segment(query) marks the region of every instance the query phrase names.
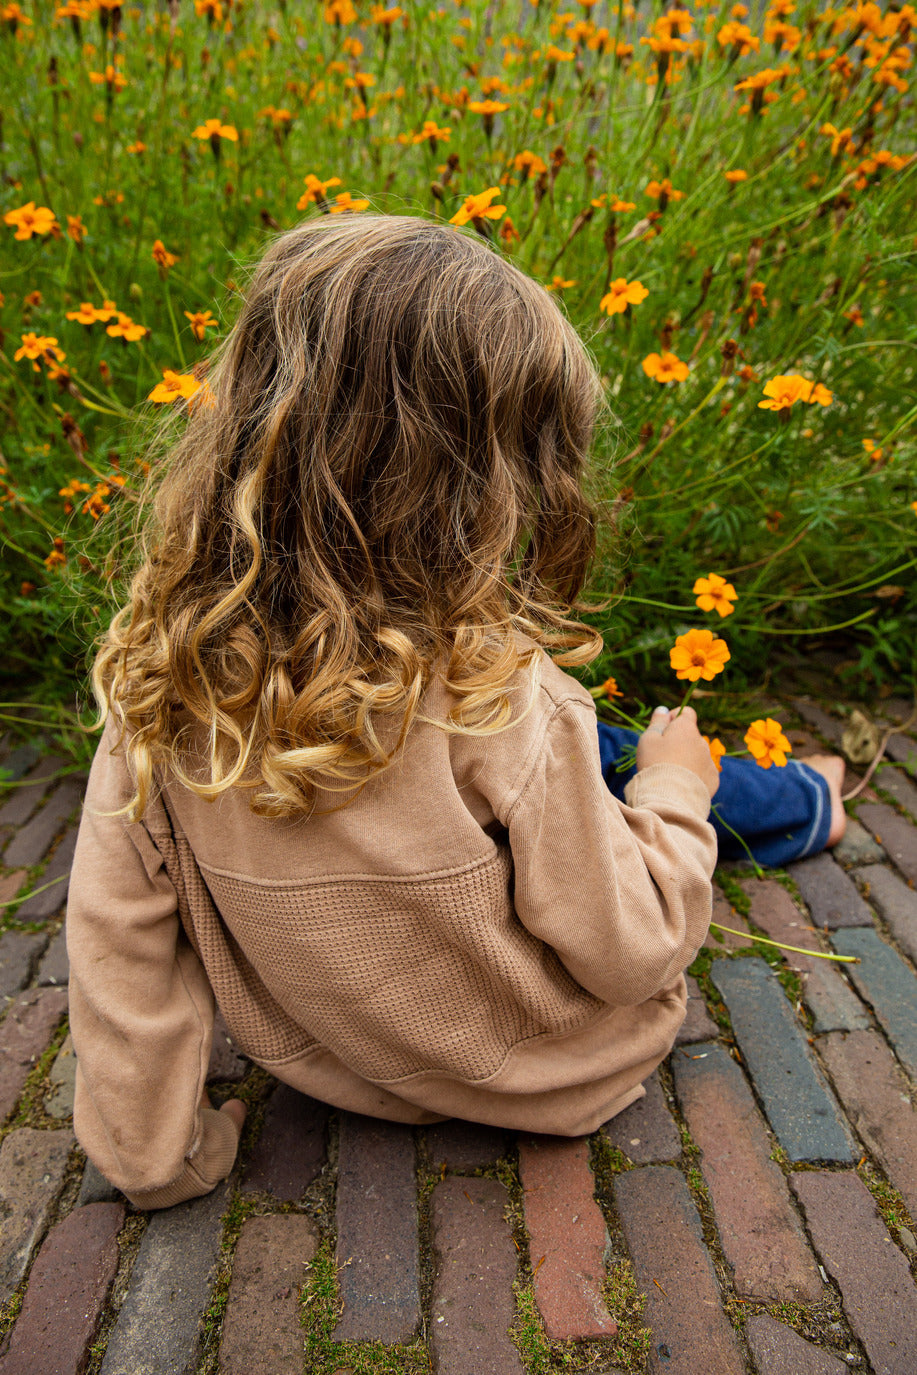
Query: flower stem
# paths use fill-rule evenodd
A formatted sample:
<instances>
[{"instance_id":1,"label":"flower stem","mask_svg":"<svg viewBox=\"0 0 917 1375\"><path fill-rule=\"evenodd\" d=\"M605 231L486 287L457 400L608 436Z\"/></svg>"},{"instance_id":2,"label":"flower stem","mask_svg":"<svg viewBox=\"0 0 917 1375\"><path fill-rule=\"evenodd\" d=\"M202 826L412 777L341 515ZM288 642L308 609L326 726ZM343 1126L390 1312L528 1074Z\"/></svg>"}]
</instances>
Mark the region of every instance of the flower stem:
<instances>
[{"instance_id":1,"label":"flower stem","mask_svg":"<svg viewBox=\"0 0 917 1375\"><path fill-rule=\"evenodd\" d=\"M754 942L790 952L803 954L818 958L836 962L860 963L859 957L838 955L794 946L785 944L723 926L718 923L711 923L711 928L730 934L743 937Z\"/></svg>"}]
</instances>

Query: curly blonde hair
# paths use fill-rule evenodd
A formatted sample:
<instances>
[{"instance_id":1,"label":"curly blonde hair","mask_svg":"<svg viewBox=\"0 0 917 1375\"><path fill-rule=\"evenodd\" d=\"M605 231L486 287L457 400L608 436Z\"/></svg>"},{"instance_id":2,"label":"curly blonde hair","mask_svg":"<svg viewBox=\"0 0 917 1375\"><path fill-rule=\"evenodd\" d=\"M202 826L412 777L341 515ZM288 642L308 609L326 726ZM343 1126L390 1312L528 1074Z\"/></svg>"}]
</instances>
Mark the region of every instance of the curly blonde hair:
<instances>
[{"instance_id":1,"label":"curly blonde hair","mask_svg":"<svg viewBox=\"0 0 917 1375\"><path fill-rule=\"evenodd\" d=\"M243 310L211 366L212 404L192 405L185 431L155 475L156 497L141 540L142 563L97 655L92 679L102 718L115 709L137 788L128 814L142 816L158 764L204 798L238 785L253 787L252 808L266 816L311 811L319 789L353 790L391 762L403 743L434 671L440 674L455 703L441 729L487 734L512 724L509 681L545 647L566 665L591 661L602 647L597 633L572 618L594 549L596 519L581 487L602 387L581 341L548 293L475 236L414 217L343 216L310 221L278 237L257 268Z\"/></svg>"}]
</instances>

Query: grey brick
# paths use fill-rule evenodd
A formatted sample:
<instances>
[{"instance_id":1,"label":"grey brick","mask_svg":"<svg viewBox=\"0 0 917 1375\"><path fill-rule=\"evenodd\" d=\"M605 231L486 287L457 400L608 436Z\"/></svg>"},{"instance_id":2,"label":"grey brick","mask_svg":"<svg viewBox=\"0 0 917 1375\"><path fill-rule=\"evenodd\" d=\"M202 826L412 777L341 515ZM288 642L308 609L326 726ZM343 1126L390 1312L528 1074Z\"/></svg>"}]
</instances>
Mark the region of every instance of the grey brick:
<instances>
[{"instance_id":1,"label":"grey brick","mask_svg":"<svg viewBox=\"0 0 917 1375\"><path fill-rule=\"evenodd\" d=\"M746 1334L759 1375L848 1375L850 1367L841 1359L815 1346L798 1335L794 1330L766 1314L750 1317L746 1326Z\"/></svg>"},{"instance_id":2,"label":"grey brick","mask_svg":"<svg viewBox=\"0 0 917 1375\"><path fill-rule=\"evenodd\" d=\"M72 1116L75 1083L76 1061L71 1037L68 1035L61 1047L50 1070L49 1078L52 1087L45 1097L45 1109L48 1114L61 1120Z\"/></svg>"},{"instance_id":3,"label":"grey brick","mask_svg":"<svg viewBox=\"0 0 917 1375\"><path fill-rule=\"evenodd\" d=\"M0 760L0 767L6 781L15 781L20 779L41 759L41 745L36 742L29 742L18 746Z\"/></svg>"},{"instance_id":4,"label":"grey brick","mask_svg":"<svg viewBox=\"0 0 917 1375\"><path fill-rule=\"evenodd\" d=\"M913 777L917 777L917 741L905 735L896 733L889 737L886 747L886 754L902 767Z\"/></svg>"},{"instance_id":5,"label":"grey brick","mask_svg":"<svg viewBox=\"0 0 917 1375\"><path fill-rule=\"evenodd\" d=\"M247 1190L262 1190L270 1192L278 1199L291 1201L300 1199L309 1185L320 1173L326 1158L325 1136L328 1113L327 1106L281 1083L276 1089L269 1103L263 1127L244 1178L243 1187Z\"/></svg>"},{"instance_id":6,"label":"grey brick","mask_svg":"<svg viewBox=\"0 0 917 1375\"><path fill-rule=\"evenodd\" d=\"M858 807L857 816L884 847L888 855L906 879L917 884L917 827L886 804L878 803L863 803Z\"/></svg>"},{"instance_id":7,"label":"grey brick","mask_svg":"<svg viewBox=\"0 0 917 1375\"><path fill-rule=\"evenodd\" d=\"M643 1321L652 1331L648 1362L649 1375L697 1375L699 1368L721 1375L744 1375L745 1364L733 1330L722 1309L721 1298L711 1257L704 1242L700 1220L684 1179L677 1169L667 1166L649 1166L617 1175L614 1186L616 1205L635 1272L637 1288L648 1296Z\"/></svg>"},{"instance_id":8,"label":"grey brick","mask_svg":"<svg viewBox=\"0 0 917 1375\"><path fill-rule=\"evenodd\" d=\"M913 817L917 819L917 786L909 779L905 773L887 763L883 763L877 770L873 778L873 785L877 791L888 794Z\"/></svg>"},{"instance_id":9,"label":"grey brick","mask_svg":"<svg viewBox=\"0 0 917 1375\"><path fill-rule=\"evenodd\" d=\"M151 1215L132 1271L130 1286L109 1340L99 1375L191 1375L196 1370L200 1347L202 1316L209 1302L211 1286L219 1256L223 1214L229 1201L229 1186L224 1182L208 1195Z\"/></svg>"},{"instance_id":10,"label":"grey brick","mask_svg":"<svg viewBox=\"0 0 917 1375\"><path fill-rule=\"evenodd\" d=\"M633 1161L641 1164L675 1159L681 1156L681 1139L663 1093L658 1074L654 1073L645 1083L646 1094L604 1125L604 1130L613 1146L622 1151ZM707 1050L702 1045L697 1050Z\"/></svg>"},{"instance_id":11,"label":"grey brick","mask_svg":"<svg viewBox=\"0 0 917 1375\"><path fill-rule=\"evenodd\" d=\"M67 899L70 874L77 836L78 828L74 826L66 831L57 845L49 862L34 884L36 891L16 909L14 919L18 922L43 922L61 910Z\"/></svg>"},{"instance_id":12,"label":"grey brick","mask_svg":"<svg viewBox=\"0 0 917 1375\"><path fill-rule=\"evenodd\" d=\"M17 832L7 846L3 856L3 863L10 867L35 865L44 857L53 841L80 804L85 788L85 779L81 776L71 776L56 787L43 806L22 829Z\"/></svg>"},{"instance_id":13,"label":"grey brick","mask_svg":"<svg viewBox=\"0 0 917 1375\"><path fill-rule=\"evenodd\" d=\"M849 1162L854 1158L852 1146L836 1104L809 1051L807 1042L777 979L762 960L751 958L715 962L710 973L728 1008L739 1047L778 1140L792 1161L830 1161Z\"/></svg>"},{"instance_id":14,"label":"grey brick","mask_svg":"<svg viewBox=\"0 0 917 1375\"><path fill-rule=\"evenodd\" d=\"M19 776L16 788L10 788L0 808L0 828L16 828L22 826L37 808L51 785L51 780L68 762L61 757L50 755L42 759L24 775ZM0 768L6 769L8 764L2 763Z\"/></svg>"},{"instance_id":15,"label":"grey brick","mask_svg":"<svg viewBox=\"0 0 917 1375\"><path fill-rule=\"evenodd\" d=\"M880 862L886 857L884 848L878 844L856 818L848 816L845 833L841 841L833 847L832 853L836 861L847 867Z\"/></svg>"},{"instance_id":16,"label":"grey brick","mask_svg":"<svg viewBox=\"0 0 917 1375\"><path fill-rule=\"evenodd\" d=\"M495 1128L454 1119L428 1128L427 1143L431 1160L436 1168L445 1165L450 1172L462 1173L490 1165L501 1158L508 1148L509 1134Z\"/></svg>"},{"instance_id":17,"label":"grey brick","mask_svg":"<svg viewBox=\"0 0 917 1375\"><path fill-rule=\"evenodd\" d=\"M854 1332L863 1344L875 1375L912 1375L917 1368L917 1298L907 1261L891 1240L869 1192L854 1172L830 1173L808 1172L791 1175L790 1182L805 1210L808 1228L825 1267L841 1289L844 1310Z\"/></svg>"},{"instance_id":18,"label":"grey brick","mask_svg":"<svg viewBox=\"0 0 917 1375\"><path fill-rule=\"evenodd\" d=\"M814 926L833 929L841 927L872 925L872 914L858 893L853 882L828 853L823 853L790 865L788 869L810 911Z\"/></svg>"},{"instance_id":19,"label":"grey brick","mask_svg":"<svg viewBox=\"0 0 917 1375\"><path fill-rule=\"evenodd\" d=\"M516 1271L516 1256L512 1236L504 1217L509 1195L497 1180L451 1177L436 1186L431 1199L436 1266L432 1300L431 1339L436 1375L524 1375L522 1362L507 1332L515 1316L512 1286Z\"/></svg>"},{"instance_id":20,"label":"grey brick","mask_svg":"<svg viewBox=\"0 0 917 1375\"><path fill-rule=\"evenodd\" d=\"M29 982L36 965L47 943L47 935L43 932L27 932L10 929L0 935L0 1013L3 1009L3 1001L23 989Z\"/></svg>"},{"instance_id":21,"label":"grey brick","mask_svg":"<svg viewBox=\"0 0 917 1375\"><path fill-rule=\"evenodd\" d=\"M856 875L856 880L868 900L888 925L894 937L911 959L917 960L917 892L910 888L888 867L876 864L861 868Z\"/></svg>"},{"instance_id":22,"label":"grey brick","mask_svg":"<svg viewBox=\"0 0 917 1375\"><path fill-rule=\"evenodd\" d=\"M883 941L874 928L839 931L832 936L832 942L838 953L857 956L861 963L847 966L847 972L863 998L871 1005L878 1020L885 1030L899 1057L912 1076L917 1076L917 983L913 973L897 953Z\"/></svg>"},{"instance_id":23,"label":"grey brick","mask_svg":"<svg viewBox=\"0 0 917 1375\"><path fill-rule=\"evenodd\" d=\"M337 1254L344 1313L334 1333L337 1340L404 1342L411 1340L420 1323L418 1228L414 1143L410 1131L402 1125L346 1113L341 1118L337 1197Z\"/></svg>"}]
</instances>

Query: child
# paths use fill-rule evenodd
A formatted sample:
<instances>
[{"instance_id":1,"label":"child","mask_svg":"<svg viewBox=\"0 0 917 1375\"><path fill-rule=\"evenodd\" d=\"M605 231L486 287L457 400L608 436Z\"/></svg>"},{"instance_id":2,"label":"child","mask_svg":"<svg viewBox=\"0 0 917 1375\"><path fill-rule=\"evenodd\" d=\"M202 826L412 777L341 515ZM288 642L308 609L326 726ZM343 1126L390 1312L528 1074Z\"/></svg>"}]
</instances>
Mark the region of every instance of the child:
<instances>
[{"instance_id":1,"label":"child","mask_svg":"<svg viewBox=\"0 0 917 1375\"><path fill-rule=\"evenodd\" d=\"M690 707L677 718L660 709L639 742L636 772L619 803L604 785L592 697L558 666L588 663L602 642L573 616L593 548L593 517L581 487L601 387L581 343L548 294L474 237L414 218L353 216L311 222L276 239L257 272L245 306L167 463L128 604L112 623L93 676L106 727L92 770L74 866L68 917L72 1029L78 1061L74 1127L90 1158L139 1208L165 1207L209 1190L231 1170L245 1109L236 1099L215 1112L204 1094L216 997L238 1049L282 1080L337 1107L413 1124L455 1116L530 1131L585 1134L643 1094L641 1083L669 1051L686 1007L684 971L708 932L716 840L706 818L719 779ZM823 843L812 804L802 844ZM827 784L803 789L827 806Z\"/></svg>"}]
</instances>

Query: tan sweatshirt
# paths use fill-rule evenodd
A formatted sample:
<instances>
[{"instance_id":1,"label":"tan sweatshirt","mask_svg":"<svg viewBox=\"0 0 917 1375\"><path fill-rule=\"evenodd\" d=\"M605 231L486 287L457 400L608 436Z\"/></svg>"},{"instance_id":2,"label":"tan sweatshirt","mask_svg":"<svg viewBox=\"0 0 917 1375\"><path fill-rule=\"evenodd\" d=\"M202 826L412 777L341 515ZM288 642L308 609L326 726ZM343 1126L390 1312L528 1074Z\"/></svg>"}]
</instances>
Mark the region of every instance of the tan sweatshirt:
<instances>
[{"instance_id":1,"label":"tan sweatshirt","mask_svg":"<svg viewBox=\"0 0 917 1375\"><path fill-rule=\"evenodd\" d=\"M98 1168L140 1207L163 1207L207 1191L228 1173L236 1154L236 1131L228 1116L199 1107L211 1048L214 993L239 1051L295 1088L341 1108L407 1123L427 1123L451 1116L528 1131L573 1135L588 1133L642 1094L641 1082L669 1051L685 1010L684 971L708 932L716 848L705 787L680 766L654 765L628 784L626 806L613 799L601 778L594 705L585 689L542 655L534 684L520 676L514 725L492 736L450 735L425 722L413 727L401 758L342 809L282 821L255 817L246 791L232 791L211 804L167 779L140 824L111 816L134 792L110 725L93 763L73 869L67 923L71 973L71 1025L78 1063L74 1118L77 1137ZM424 714L438 720L449 707L439 682L427 694Z\"/></svg>"}]
</instances>

